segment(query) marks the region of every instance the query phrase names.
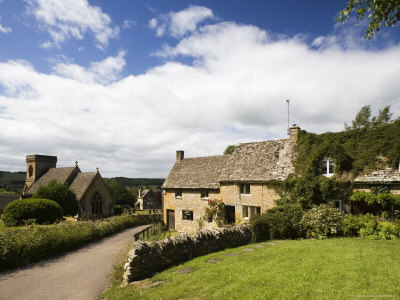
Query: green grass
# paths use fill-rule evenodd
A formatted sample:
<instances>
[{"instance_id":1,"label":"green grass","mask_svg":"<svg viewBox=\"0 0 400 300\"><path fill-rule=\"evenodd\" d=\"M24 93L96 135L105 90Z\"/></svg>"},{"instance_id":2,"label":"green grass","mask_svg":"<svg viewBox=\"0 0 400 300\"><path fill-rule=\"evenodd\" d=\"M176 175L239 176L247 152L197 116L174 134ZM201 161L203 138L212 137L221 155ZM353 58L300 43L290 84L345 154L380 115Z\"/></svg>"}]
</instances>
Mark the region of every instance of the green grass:
<instances>
[{"instance_id":1,"label":"green grass","mask_svg":"<svg viewBox=\"0 0 400 300\"><path fill-rule=\"evenodd\" d=\"M400 272L400 262L398 255L400 248L400 240L370 240L343 238L322 240L298 240L256 244L223 251L194 259L184 264L172 268L158 274L148 280L137 282L125 287L121 287L115 284L102 295L107 299L246 299L343 299L400 297L400 282L397 277ZM176 271L184 268L194 268L193 272L186 274L177 274ZM167 283L158 286L148 287L149 283L163 280ZM220 261L215 263L207 263L212 258ZM253 248L252 252L243 251L244 248ZM230 253L235 253L239 256L226 256ZM256 245L266 245L262 249Z\"/></svg>"}]
</instances>

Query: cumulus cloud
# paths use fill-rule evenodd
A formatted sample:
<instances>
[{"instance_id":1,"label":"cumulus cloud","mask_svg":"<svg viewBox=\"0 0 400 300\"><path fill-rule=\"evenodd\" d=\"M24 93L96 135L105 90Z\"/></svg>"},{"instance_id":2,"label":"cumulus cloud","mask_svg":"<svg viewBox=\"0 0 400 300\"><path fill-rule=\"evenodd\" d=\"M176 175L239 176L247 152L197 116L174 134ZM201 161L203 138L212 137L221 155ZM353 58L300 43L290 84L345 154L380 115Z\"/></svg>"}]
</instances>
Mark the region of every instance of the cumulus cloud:
<instances>
[{"instance_id":1,"label":"cumulus cloud","mask_svg":"<svg viewBox=\"0 0 400 300\"><path fill-rule=\"evenodd\" d=\"M171 12L166 15L161 15L158 19L154 18L149 21L149 27L156 31L156 36L163 36L166 32L173 37L177 38L181 38L187 34L195 31L200 23L207 19L214 19L213 11L208 8L199 6L190 6L186 9L178 12Z\"/></svg>"},{"instance_id":2,"label":"cumulus cloud","mask_svg":"<svg viewBox=\"0 0 400 300\"><path fill-rule=\"evenodd\" d=\"M125 63L124 52L99 62L92 62L87 68L68 62L55 64L53 75L38 71L26 61L11 61L0 63L0 85L6 91L0 97L0 169L12 162L23 171L25 154L37 153L58 155L60 166L70 166L77 159L82 170L89 171L98 166L104 176L152 177L166 176L174 161L176 149L184 149L186 157L221 154L228 144L286 137L286 98L291 100L291 123L297 123L306 131L319 132L344 130L344 122L351 121L362 106L370 104L376 111L390 104L395 118L400 116L400 93L398 87L400 46L396 45L377 51L355 47L340 48L336 42L322 44L297 37L277 36L254 26L223 22L201 27L184 37L175 45L170 45L158 51L167 61L139 75L122 77L121 72ZM189 65L179 61L182 56L193 58L195 63Z\"/></svg>"},{"instance_id":3,"label":"cumulus cloud","mask_svg":"<svg viewBox=\"0 0 400 300\"><path fill-rule=\"evenodd\" d=\"M36 19L41 25L50 35L52 39L42 44L43 48L58 46L62 43L71 38L76 39L82 39L87 32L91 32L94 36L98 47L104 47L108 45L109 39L117 37L119 33L119 28L112 25L111 19L107 14L103 13L99 7L89 5L88 0L66 0L62 1L54 0L24 0L27 4L27 9L28 13L34 15Z\"/></svg>"},{"instance_id":4,"label":"cumulus cloud","mask_svg":"<svg viewBox=\"0 0 400 300\"><path fill-rule=\"evenodd\" d=\"M0 32L4 33L5 34L9 33L13 30L9 27L5 27L0 24Z\"/></svg>"},{"instance_id":5,"label":"cumulus cloud","mask_svg":"<svg viewBox=\"0 0 400 300\"><path fill-rule=\"evenodd\" d=\"M85 68L76 64L70 63L57 63L53 68L56 74L82 82L89 83L99 83L105 85L109 84L115 81L120 78L120 74L123 69L125 65L125 52L121 51L116 57L109 57L102 61L98 62L92 62L88 68Z\"/></svg>"}]
</instances>

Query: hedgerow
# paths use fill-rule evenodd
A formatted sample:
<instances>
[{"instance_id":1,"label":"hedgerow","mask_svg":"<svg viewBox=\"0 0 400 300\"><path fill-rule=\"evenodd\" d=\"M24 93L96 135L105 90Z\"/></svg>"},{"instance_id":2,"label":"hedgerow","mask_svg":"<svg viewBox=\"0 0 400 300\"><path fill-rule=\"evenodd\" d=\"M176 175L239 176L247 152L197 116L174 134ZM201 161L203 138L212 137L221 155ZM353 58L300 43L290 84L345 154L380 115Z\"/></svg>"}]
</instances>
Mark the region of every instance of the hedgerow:
<instances>
[{"instance_id":1,"label":"hedgerow","mask_svg":"<svg viewBox=\"0 0 400 300\"><path fill-rule=\"evenodd\" d=\"M138 216L123 215L95 221L80 221L74 222L66 221L50 226L33 226L26 228L10 229L0 234L0 270L3 270L18 266L24 265L80 246L93 241L104 237L123 229L139 225L151 223L160 220L160 215Z\"/></svg>"}]
</instances>

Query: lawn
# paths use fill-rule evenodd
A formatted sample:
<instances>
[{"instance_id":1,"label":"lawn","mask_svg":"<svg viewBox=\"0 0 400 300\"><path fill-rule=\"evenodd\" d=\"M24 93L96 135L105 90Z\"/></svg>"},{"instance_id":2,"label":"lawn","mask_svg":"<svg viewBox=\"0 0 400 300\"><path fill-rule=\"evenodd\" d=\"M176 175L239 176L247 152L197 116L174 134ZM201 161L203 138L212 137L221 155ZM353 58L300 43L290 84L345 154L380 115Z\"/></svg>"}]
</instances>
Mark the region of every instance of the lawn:
<instances>
[{"instance_id":1,"label":"lawn","mask_svg":"<svg viewBox=\"0 0 400 300\"><path fill-rule=\"evenodd\" d=\"M397 277L400 272L400 261L397 256L400 251L400 240L373 240L338 238L323 240L291 240L260 243L223 251L194 259L186 263L164 271L147 280L137 282L125 287L114 286L104 292L103 297L109 300L114 299L346 299L369 298L400 298L400 282ZM176 273L180 270L192 270L185 274Z\"/></svg>"}]
</instances>

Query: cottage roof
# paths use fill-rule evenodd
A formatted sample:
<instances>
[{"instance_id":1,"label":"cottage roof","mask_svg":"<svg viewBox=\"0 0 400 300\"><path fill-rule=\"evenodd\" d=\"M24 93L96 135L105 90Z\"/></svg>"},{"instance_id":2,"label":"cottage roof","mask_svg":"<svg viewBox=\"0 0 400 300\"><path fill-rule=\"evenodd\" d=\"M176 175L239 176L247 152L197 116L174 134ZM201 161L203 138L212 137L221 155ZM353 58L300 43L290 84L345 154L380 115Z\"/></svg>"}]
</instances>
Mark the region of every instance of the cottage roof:
<instances>
[{"instance_id":1,"label":"cottage roof","mask_svg":"<svg viewBox=\"0 0 400 300\"><path fill-rule=\"evenodd\" d=\"M151 189L145 189L143 190L142 191L140 197L142 199L144 199L149 193L149 195L152 194L148 192L152 192L154 194Z\"/></svg>"},{"instance_id":2,"label":"cottage roof","mask_svg":"<svg viewBox=\"0 0 400 300\"><path fill-rule=\"evenodd\" d=\"M191 158L187 158L175 163L170 173L166 179L162 187L165 188L202 188L215 189L219 188L219 179L226 166L227 162L231 155L222 155L220 156L212 156Z\"/></svg>"},{"instance_id":3,"label":"cottage roof","mask_svg":"<svg viewBox=\"0 0 400 300\"><path fill-rule=\"evenodd\" d=\"M399 170L395 170L389 167L386 168L381 170L376 170L368 174L361 175L355 178L353 182L364 183L368 183L389 182L400 182L400 174Z\"/></svg>"},{"instance_id":4,"label":"cottage roof","mask_svg":"<svg viewBox=\"0 0 400 300\"><path fill-rule=\"evenodd\" d=\"M226 167L220 178L220 182L239 182L244 181L249 182L260 182L270 180L284 180L290 174L294 172L294 167L293 163L297 153L295 147L296 143L288 139L283 139L279 140L273 140L261 142L256 142L240 144L236 147L228 162Z\"/></svg>"},{"instance_id":5,"label":"cottage roof","mask_svg":"<svg viewBox=\"0 0 400 300\"><path fill-rule=\"evenodd\" d=\"M65 183L70 184L73 179L74 174L80 172L79 168L77 166L75 167L51 168L49 170L49 171L42 176L35 182L32 185L27 191L26 193L29 194L33 194L38 190L40 186L47 186L52 180L56 180L59 183L63 184Z\"/></svg>"},{"instance_id":6,"label":"cottage roof","mask_svg":"<svg viewBox=\"0 0 400 300\"><path fill-rule=\"evenodd\" d=\"M93 181L97 173L98 172L88 172L82 173L82 172L77 174L77 175L72 183L69 188L73 191L74 191L78 200L79 201L83 196L90 185Z\"/></svg>"}]
</instances>

